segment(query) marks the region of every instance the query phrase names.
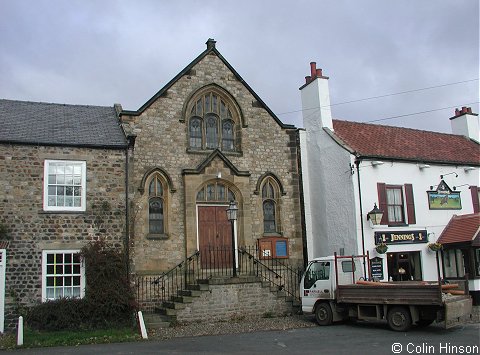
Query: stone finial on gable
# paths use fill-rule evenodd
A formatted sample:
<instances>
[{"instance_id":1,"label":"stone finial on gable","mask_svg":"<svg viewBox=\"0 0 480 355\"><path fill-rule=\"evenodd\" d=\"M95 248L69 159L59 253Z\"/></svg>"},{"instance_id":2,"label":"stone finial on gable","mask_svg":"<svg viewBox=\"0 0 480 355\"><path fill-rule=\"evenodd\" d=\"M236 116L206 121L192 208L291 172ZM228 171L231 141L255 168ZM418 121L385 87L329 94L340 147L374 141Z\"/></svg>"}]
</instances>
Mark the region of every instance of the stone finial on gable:
<instances>
[{"instance_id":1,"label":"stone finial on gable","mask_svg":"<svg viewBox=\"0 0 480 355\"><path fill-rule=\"evenodd\" d=\"M215 47L216 41L214 39L210 38L209 38L206 43L208 51L209 50L214 49Z\"/></svg>"}]
</instances>

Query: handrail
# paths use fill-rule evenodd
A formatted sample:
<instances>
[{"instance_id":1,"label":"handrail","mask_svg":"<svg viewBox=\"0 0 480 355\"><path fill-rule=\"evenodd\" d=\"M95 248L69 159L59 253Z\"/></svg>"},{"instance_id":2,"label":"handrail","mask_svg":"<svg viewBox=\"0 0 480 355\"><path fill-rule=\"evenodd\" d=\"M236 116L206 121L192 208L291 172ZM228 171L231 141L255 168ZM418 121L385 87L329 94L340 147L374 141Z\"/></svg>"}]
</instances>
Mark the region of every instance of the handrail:
<instances>
[{"instance_id":1,"label":"handrail","mask_svg":"<svg viewBox=\"0 0 480 355\"><path fill-rule=\"evenodd\" d=\"M199 284L216 277L224 278L233 276L232 263L232 250L228 247L211 247L207 247L194 253L168 271L157 275L137 275L132 278L136 291L136 296L138 307L146 312L151 312L169 302L175 302L176 297L183 295L185 291L199 288ZM290 297L294 300L300 300L299 287L302 270L294 268L277 259L269 257L259 257L259 250L257 246L241 247L236 251L238 254L237 277L254 276L267 283L278 291L283 291L286 297Z\"/></svg>"}]
</instances>

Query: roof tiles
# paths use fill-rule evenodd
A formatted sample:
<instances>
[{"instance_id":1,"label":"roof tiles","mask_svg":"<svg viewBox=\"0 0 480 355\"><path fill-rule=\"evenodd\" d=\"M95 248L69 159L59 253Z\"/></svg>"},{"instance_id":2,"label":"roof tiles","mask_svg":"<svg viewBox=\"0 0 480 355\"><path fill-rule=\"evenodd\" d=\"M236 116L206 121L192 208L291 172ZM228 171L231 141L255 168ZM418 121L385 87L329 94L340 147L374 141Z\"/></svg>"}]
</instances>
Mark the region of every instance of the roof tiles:
<instances>
[{"instance_id":1,"label":"roof tiles","mask_svg":"<svg viewBox=\"0 0 480 355\"><path fill-rule=\"evenodd\" d=\"M362 157L383 158L388 158L412 161L431 162L472 165L480 165L480 144L464 136L396 127L338 120L333 120L334 134L355 154Z\"/></svg>"},{"instance_id":2,"label":"roof tiles","mask_svg":"<svg viewBox=\"0 0 480 355\"><path fill-rule=\"evenodd\" d=\"M443 231L438 240L439 243L444 244L460 243L471 242L474 244L479 244L480 240L479 236L480 228L480 213L474 213L465 215L453 216Z\"/></svg>"}]
</instances>

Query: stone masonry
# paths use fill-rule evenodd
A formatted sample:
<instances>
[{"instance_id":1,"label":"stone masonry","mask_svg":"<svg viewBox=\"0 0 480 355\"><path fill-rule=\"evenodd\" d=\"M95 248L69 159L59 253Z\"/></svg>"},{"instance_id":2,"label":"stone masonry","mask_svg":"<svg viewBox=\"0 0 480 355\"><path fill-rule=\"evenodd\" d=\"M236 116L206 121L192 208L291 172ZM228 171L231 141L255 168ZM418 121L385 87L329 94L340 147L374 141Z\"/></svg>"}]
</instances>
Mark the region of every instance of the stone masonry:
<instances>
[{"instance_id":1,"label":"stone masonry","mask_svg":"<svg viewBox=\"0 0 480 355\"><path fill-rule=\"evenodd\" d=\"M5 330L14 329L20 307L29 306L41 302L42 280L42 250L51 249L81 249L87 243L100 237L120 249L124 247L125 229L125 150L57 147L47 147L28 145L13 145L1 144L0 149L0 222L7 227L9 237L6 258L6 279ZM43 212L43 179L45 159L85 160L87 168L87 179L86 212ZM106 201L111 208L107 211L100 208Z\"/></svg>"},{"instance_id":2,"label":"stone masonry","mask_svg":"<svg viewBox=\"0 0 480 355\"><path fill-rule=\"evenodd\" d=\"M220 181L233 190L239 203L240 215L237 225L238 245L255 245L258 239L265 237L263 229L262 193L256 190L260 178L268 173L275 174L284 189L284 194L278 197L280 236L288 238L289 263L303 264L301 216L296 140L297 131L294 127L281 125L257 100L248 89L232 72L222 59L213 52L209 52L184 75L179 77L162 95L137 114L122 113L122 120L127 131L137 135L131 170L130 190L132 201L134 230L130 237L133 268L135 272L148 274L168 270L183 260L197 249L197 207L195 197L201 186L210 181ZM213 90L221 92L231 99L240 115L236 120L238 149L234 152L223 152L225 156L239 171L248 172L248 176L235 174L222 159L216 157L202 172L185 174L185 169L195 169L208 158L212 150L190 151L188 145L188 116L186 111L192 97L202 90L208 90L209 85ZM148 234L148 198L138 190L149 188L141 185L146 173L160 167L163 175L167 175L170 182L166 197L166 220L167 230L163 238L151 239Z\"/></svg>"}]
</instances>

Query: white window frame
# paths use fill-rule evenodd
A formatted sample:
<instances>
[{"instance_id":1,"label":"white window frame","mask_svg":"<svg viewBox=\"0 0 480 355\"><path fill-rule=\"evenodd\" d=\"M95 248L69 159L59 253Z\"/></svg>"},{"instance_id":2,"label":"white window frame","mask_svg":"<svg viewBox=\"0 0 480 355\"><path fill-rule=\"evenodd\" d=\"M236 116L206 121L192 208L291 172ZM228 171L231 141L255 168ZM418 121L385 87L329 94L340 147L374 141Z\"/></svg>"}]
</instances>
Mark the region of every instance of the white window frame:
<instances>
[{"instance_id":1,"label":"white window frame","mask_svg":"<svg viewBox=\"0 0 480 355\"><path fill-rule=\"evenodd\" d=\"M80 253L80 250L76 249L71 249L69 250L43 250L42 253L42 302L45 302L49 300L55 300L47 298L47 255L50 254ZM80 265L80 297L78 298L83 298L85 294L85 264L82 258Z\"/></svg>"},{"instance_id":2,"label":"white window frame","mask_svg":"<svg viewBox=\"0 0 480 355\"><path fill-rule=\"evenodd\" d=\"M86 161L72 160L44 160L44 184L43 203L43 207L44 211L86 211ZM82 168L81 187L82 191L81 200L81 205L76 207L74 206L48 206L48 175L49 167L51 163L79 164L80 162Z\"/></svg>"}]
</instances>

